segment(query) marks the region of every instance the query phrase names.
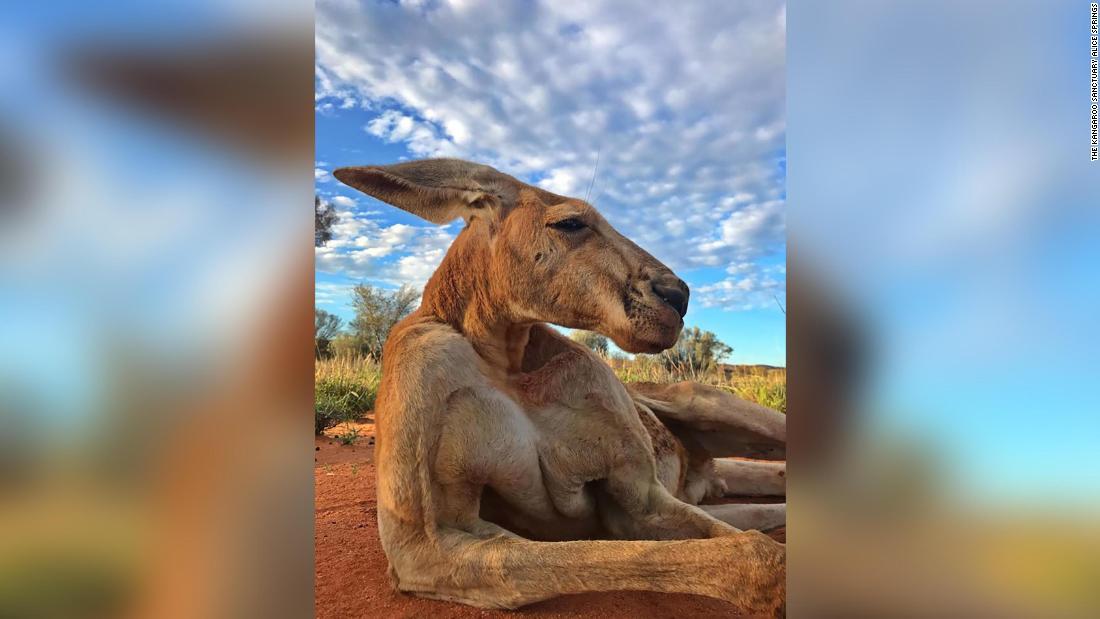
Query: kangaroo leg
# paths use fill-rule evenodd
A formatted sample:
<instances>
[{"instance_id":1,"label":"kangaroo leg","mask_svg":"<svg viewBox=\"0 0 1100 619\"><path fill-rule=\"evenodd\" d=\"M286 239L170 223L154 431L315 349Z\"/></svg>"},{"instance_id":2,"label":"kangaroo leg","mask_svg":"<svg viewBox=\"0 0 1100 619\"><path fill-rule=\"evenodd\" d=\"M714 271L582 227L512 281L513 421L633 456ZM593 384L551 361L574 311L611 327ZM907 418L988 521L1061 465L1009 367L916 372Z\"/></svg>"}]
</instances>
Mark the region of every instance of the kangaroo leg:
<instances>
[{"instance_id":1,"label":"kangaroo leg","mask_svg":"<svg viewBox=\"0 0 1100 619\"><path fill-rule=\"evenodd\" d=\"M487 537L452 529L440 529L432 578L421 567L420 578L400 581L399 589L427 597L455 601L485 608L514 608L565 594L620 590L641 590L698 594L722 599L734 605L738 612L779 616L783 614L785 591L784 545L754 531L701 540L661 541L600 541L534 542L503 533Z\"/></svg>"},{"instance_id":2,"label":"kangaroo leg","mask_svg":"<svg viewBox=\"0 0 1100 619\"><path fill-rule=\"evenodd\" d=\"M459 602L485 608L514 608L565 594L623 590L639 590L699 594L726 600L742 613L782 615L785 602L785 546L756 531L738 531L722 524L715 538L665 541L587 541L539 542L528 540L476 516L477 483L436 484L433 502L438 501L435 522L404 518L395 510L379 505L380 530L398 590L430 598ZM675 520L686 516L674 511L663 516ZM684 505L709 520L700 509Z\"/></svg>"},{"instance_id":3,"label":"kangaroo leg","mask_svg":"<svg viewBox=\"0 0 1100 619\"><path fill-rule=\"evenodd\" d=\"M704 505L700 507L713 517L742 530L753 530L766 531L785 525L786 504L745 504Z\"/></svg>"},{"instance_id":4,"label":"kangaroo leg","mask_svg":"<svg viewBox=\"0 0 1100 619\"><path fill-rule=\"evenodd\" d=\"M786 484L786 462L722 459L714 459L714 473L725 486L724 496L785 496Z\"/></svg>"},{"instance_id":5,"label":"kangaroo leg","mask_svg":"<svg viewBox=\"0 0 1100 619\"><path fill-rule=\"evenodd\" d=\"M690 452L715 458L735 456L773 460L785 459L786 432L785 415L779 412L739 398L724 390L692 382L682 382L669 385L649 383L636 383L626 386L635 402L646 406L676 435Z\"/></svg>"},{"instance_id":6,"label":"kangaroo leg","mask_svg":"<svg viewBox=\"0 0 1100 619\"><path fill-rule=\"evenodd\" d=\"M671 499L653 482L652 506L639 514L632 509L624 510L623 517L635 516L642 522L638 527L679 535L698 529L715 537L665 541L595 541L533 542L476 517L480 485L468 482L433 484L435 490L420 496L435 506L428 521L409 517L408 509L379 501L379 527L397 589L420 596L458 602L485 608L514 608L565 594L621 590L639 590L699 594L726 600L742 613L782 615L785 595L785 546L758 532L735 530L699 509Z\"/></svg>"}]
</instances>

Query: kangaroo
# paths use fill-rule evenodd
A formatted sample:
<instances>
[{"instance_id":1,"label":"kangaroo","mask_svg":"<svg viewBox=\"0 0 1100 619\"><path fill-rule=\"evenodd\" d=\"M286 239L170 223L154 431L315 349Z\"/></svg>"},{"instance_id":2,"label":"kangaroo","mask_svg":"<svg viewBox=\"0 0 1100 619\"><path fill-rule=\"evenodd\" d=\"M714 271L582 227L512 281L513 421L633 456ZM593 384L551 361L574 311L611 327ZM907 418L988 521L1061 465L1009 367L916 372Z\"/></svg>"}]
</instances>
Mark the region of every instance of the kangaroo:
<instances>
[{"instance_id":1,"label":"kangaroo","mask_svg":"<svg viewBox=\"0 0 1100 619\"><path fill-rule=\"evenodd\" d=\"M783 464L713 459L737 455L780 460L785 457L785 416L713 388L691 383L624 385L600 357L546 325L598 331L629 353L657 353L676 343L689 302L689 288L671 270L614 229L590 204L529 185L487 166L454 159L430 159L383 166L344 167L333 172L339 181L428 221L442 225L462 216L467 222L425 288L421 306L393 328L383 349L383 373L375 410L379 532L393 582L399 591L486 608L514 608L564 594L614 590L643 590L699 594L727 600L740 612L782 615L785 607L785 546L757 530L783 523L783 505L695 506L703 497L731 491L783 495Z\"/></svg>"}]
</instances>

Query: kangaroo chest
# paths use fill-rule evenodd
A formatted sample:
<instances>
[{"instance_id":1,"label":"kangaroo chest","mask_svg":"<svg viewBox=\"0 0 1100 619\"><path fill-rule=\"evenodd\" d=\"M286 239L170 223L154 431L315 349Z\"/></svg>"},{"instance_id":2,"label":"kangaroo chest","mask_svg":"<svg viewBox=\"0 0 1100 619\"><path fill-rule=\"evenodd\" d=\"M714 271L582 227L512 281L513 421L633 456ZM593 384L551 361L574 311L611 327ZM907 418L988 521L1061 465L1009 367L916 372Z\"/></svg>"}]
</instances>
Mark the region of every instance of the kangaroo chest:
<instances>
[{"instance_id":1,"label":"kangaroo chest","mask_svg":"<svg viewBox=\"0 0 1100 619\"><path fill-rule=\"evenodd\" d=\"M655 474L654 443L642 415L621 383L600 359L572 356L554 360L535 372L514 376L508 387L458 405L471 405L478 409L468 416L459 414L460 423L472 423L480 429L476 438L483 445L492 445L464 467L464 476L483 485L481 517L536 539L574 539L600 536L609 503L614 503L616 494L629 493L631 484L646 485ZM468 445L475 437L465 437L460 443ZM674 483L678 472L670 476Z\"/></svg>"}]
</instances>

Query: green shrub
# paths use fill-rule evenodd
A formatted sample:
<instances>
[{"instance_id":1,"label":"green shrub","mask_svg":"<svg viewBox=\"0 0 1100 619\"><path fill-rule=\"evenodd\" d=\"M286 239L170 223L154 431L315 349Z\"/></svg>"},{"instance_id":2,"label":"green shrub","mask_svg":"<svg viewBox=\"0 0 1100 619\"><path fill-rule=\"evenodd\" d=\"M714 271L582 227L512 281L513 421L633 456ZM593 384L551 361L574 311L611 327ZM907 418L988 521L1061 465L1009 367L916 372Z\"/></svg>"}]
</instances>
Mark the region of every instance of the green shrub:
<instances>
[{"instance_id":1,"label":"green shrub","mask_svg":"<svg viewBox=\"0 0 1100 619\"><path fill-rule=\"evenodd\" d=\"M381 376L379 364L369 357L340 356L329 359L317 360L315 368L315 432L319 434L331 427L359 419L367 412L373 409Z\"/></svg>"},{"instance_id":2,"label":"green shrub","mask_svg":"<svg viewBox=\"0 0 1100 619\"><path fill-rule=\"evenodd\" d=\"M572 340L585 346L596 353L606 357L609 352L609 348L608 339L604 336L595 332L576 329L572 331L570 336Z\"/></svg>"},{"instance_id":3,"label":"green shrub","mask_svg":"<svg viewBox=\"0 0 1100 619\"><path fill-rule=\"evenodd\" d=\"M351 428L339 434L337 434L335 438L343 445L348 446L354 445L360 438L360 432L358 428Z\"/></svg>"}]
</instances>

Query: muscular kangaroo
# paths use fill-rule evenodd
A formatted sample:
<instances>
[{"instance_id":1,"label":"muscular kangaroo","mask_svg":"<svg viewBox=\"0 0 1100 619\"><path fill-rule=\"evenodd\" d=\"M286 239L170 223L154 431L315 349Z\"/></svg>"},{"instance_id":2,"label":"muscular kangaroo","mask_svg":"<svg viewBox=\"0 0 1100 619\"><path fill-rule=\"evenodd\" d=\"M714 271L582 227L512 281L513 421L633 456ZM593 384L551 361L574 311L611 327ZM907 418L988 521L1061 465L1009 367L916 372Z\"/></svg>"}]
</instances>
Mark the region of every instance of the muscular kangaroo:
<instances>
[{"instance_id":1,"label":"muscular kangaroo","mask_svg":"<svg viewBox=\"0 0 1100 619\"><path fill-rule=\"evenodd\" d=\"M696 506L703 496L731 490L783 495L782 464L713 459L726 456L785 458L785 421L781 414L698 384L624 386L602 359L548 327L546 323L601 332L627 352L657 353L676 343L688 305L689 288L665 266L614 229L590 204L533 187L487 166L453 159L432 159L385 166L346 167L333 172L337 180L436 224L462 217L467 223L425 288L421 307L393 328L383 351L383 376L375 410L379 531L398 590L482 607L513 608L563 594L613 590L646 590L700 594L727 600L741 612L783 614L785 589L785 546L757 531L783 522L782 506Z\"/></svg>"}]
</instances>

